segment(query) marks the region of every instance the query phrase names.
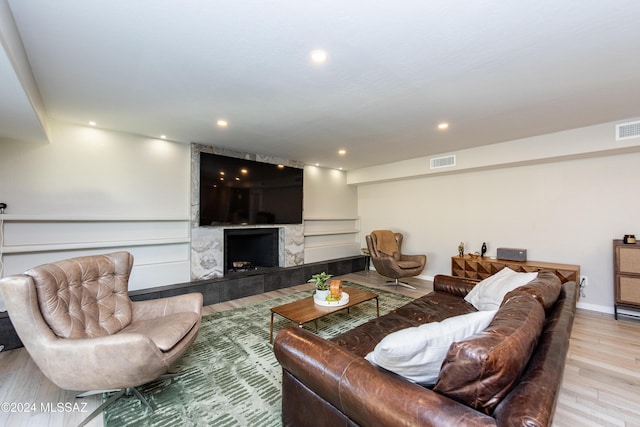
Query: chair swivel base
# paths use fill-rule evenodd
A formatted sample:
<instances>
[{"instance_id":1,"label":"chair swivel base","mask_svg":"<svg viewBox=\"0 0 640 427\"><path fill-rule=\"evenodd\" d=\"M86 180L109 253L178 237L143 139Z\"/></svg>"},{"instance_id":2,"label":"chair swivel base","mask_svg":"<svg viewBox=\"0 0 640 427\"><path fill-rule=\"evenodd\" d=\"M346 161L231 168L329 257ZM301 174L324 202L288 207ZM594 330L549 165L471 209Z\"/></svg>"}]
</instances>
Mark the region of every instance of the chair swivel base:
<instances>
[{"instance_id":1,"label":"chair swivel base","mask_svg":"<svg viewBox=\"0 0 640 427\"><path fill-rule=\"evenodd\" d=\"M397 289L397 286L402 286L411 289L415 290L416 288L404 282L400 282L398 278L394 279L396 280L391 281L387 281L387 285L391 286L395 285Z\"/></svg>"},{"instance_id":2,"label":"chair swivel base","mask_svg":"<svg viewBox=\"0 0 640 427\"><path fill-rule=\"evenodd\" d=\"M106 390L94 390L85 392L77 395L76 398L81 398L103 393L116 392L97 408L78 425L78 427L84 426L88 423L105 409L119 398L124 395L130 396L132 394L138 398L145 407L153 412L154 406L140 393L136 387L127 387L129 388ZM169 379L176 377L179 374L165 374L153 381L157 381Z\"/></svg>"}]
</instances>

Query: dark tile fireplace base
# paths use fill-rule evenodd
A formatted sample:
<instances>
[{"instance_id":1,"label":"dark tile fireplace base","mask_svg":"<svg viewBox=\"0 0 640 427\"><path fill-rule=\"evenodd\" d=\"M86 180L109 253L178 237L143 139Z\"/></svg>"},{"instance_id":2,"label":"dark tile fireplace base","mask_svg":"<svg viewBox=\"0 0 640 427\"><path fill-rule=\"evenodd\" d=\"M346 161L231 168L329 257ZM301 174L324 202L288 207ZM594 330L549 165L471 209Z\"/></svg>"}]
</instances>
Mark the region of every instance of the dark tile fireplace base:
<instances>
[{"instance_id":1,"label":"dark tile fireplace base","mask_svg":"<svg viewBox=\"0 0 640 427\"><path fill-rule=\"evenodd\" d=\"M222 278L190 282L149 289L132 291L128 294L133 301L149 300L194 292L201 292L204 298L203 305L209 305L289 287L305 283L312 275L324 271L334 276L365 270L365 256L355 256L283 268L275 267L240 273L232 273ZM14 330L7 313L3 311L0 315L0 345L6 350L22 347L22 344Z\"/></svg>"}]
</instances>

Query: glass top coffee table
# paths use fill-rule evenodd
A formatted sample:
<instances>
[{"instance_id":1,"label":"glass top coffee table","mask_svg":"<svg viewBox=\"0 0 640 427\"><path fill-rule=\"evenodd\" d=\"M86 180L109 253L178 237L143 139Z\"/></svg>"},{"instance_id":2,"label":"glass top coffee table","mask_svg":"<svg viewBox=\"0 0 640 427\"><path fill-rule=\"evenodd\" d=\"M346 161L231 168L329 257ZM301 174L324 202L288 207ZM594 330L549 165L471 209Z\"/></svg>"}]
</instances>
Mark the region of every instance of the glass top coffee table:
<instances>
[{"instance_id":1,"label":"glass top coffee table","mask_svg":"<svg viewBox=\"0 0 640 427\"><path fill-rule=\"evenodd\" d=\"M271 308L271 316L270 335L269 342L273 343L273 335L274 315L277 314L287 319L297 323L300 328L305 323L316 320L322 317L353 306L374 299L376 300L376 313L379 318L379 307L378 294L354 288L345 287L341 290L349 295L349 300L347 304L336 306L323 306L315 304L313 296L296 301Z\"/></svg>"}]
</instances>

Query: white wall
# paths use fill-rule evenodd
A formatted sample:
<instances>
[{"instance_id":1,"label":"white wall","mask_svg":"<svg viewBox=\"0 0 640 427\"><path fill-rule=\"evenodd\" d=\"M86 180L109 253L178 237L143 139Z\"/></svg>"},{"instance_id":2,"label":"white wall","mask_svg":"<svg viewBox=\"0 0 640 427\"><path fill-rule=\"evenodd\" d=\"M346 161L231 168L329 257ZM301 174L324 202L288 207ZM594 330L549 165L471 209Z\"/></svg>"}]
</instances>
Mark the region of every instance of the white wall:
<instances>
[{"instance_id":1,"label":"white wall","mask_svg":"<svg viewBox=\"0 0 640 427\"><path fill-rule=\"evenodd\" d=\"M337 170L307 165L304 168L304 218L352 218L358 216L357 193L357 187L346 184L346 172Z\"/></svg>"},{"instance_id":2,"label":"white wall","mask_svg":"<svg viewBox=\"0 0 640 427\"><path fill-rule=\"evenodd\" d=\"M346 173L342 171L306 165L304 169L304 233L305 249L304 253L305 263L320 261L361 254L360 247L360 223L357 208L357 187L346 183Z\"/></svg>"},{"instance_id":3,"label":"white wall","mask_svg":"<svg viewBox=\"0 0 640 427\"><path fill-rule=\"evenodd\" d=\"M190 161L189 146L156 139L144 138L124 133L111 132L84 126L77 126L51 121L51 144L4 142L0 143L0 198L9 205L8 213L50 215L152 217L189 217L189 197Z\"/></svg>"},{"instance_id":4,"label":"white wall","mask_svg":"<svg viewBox=\"0 0 640 427\"><path fill-rule=\"evenodd\" d=\"M50 144L0 141L0 201L8 204L4 220L4 275L18 273L34 265L68 257L117 250L128 250L134 254L135 262L130 289L137 289L189 281L190 149L188 145L51 121Z\"/></svg>"},{"instance_id":5,"label":"white wall","mask_svg":"<svg viewBox=\"0 0 640 427\"><path fill-rule=\"evenodd\" d=\"M428 263L423 275L430 277L441 273L450 274L451 266L450 257L456 255L459 242L464 241L467 252L479 251L483 241L488 243L488 255L495 256L497 247L519 247L528 249L528 260L580 264L582 275L589 277L589 285L579 303L582 307L608 312L613 312L613 290L612 239L622 238L624 234L640 234L638 215L640 200L635 193L636 183L640 182L640 152L631 152L566 160L559 160L548 163L465 171L453 174L429 176L358 185L358 208L363 231L384 228L393 229L405 233L405 251L409 253L427 253ZM557 134L547 137L560 143ZM565 140L567 144L581 142ZM607 137L612 140L612 132Z\"/></svg>"}]
</instances>

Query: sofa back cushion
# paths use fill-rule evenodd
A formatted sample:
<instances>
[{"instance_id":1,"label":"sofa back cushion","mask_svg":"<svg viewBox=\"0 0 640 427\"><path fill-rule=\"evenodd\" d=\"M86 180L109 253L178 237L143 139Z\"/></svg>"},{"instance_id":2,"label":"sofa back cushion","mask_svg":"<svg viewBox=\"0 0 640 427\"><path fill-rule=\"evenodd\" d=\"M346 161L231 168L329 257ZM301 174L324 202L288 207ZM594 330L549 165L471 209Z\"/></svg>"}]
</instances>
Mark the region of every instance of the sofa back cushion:
<instances>
[{"instance_id":1,"label":"sofa back cushion","mask_svg":"<svg viewBox=\"0 0 640 427\"><path fill-rule=\"evenodd\" d=\"M478 310L497 310L502 303L507 293L530 282L536 278L538 274L537 272L525 273L518 273L507 267L506 267L495 274L481 281L466 295L464 299Z\"/></svg>"},{"instance_id":2,"label":"sofa back cushion","mask_svg":"<svg viewBox=\"0 0 640 427\"><path fill-rule=\"evenodd\" d=\"M132 314L131 304L128 294L128 280L133 264L133 256L125 251L110 254L80 257L64 260L36 267L23 273L34 280L39 307L43 317L53 332L61 338L91 338L117 333L131 322Z\"/></svg>"},{"instance_id":3,"label":"sofa back cushion","mask_svg":"<svg viewBox=\"0 0 640 427\"><path fill-rule=\"evenodd\" d=\"M536 298L526 294L519 294L506 299L489 326L483 331L466 340L452 344L442 365L434 390L449 397L485 413L490 414L503 397L507 394L524 370L541 334L545 320L545 311Z\"/></svg>"},{"instance_id":4,"label":"sofa back cushion","mask_svg":"<svg viewBox=\"0 0 640 427\"><path fill-rule=\"evenodd\" d=\"M536 278L525 285L517 288L506 294L504 301L506 301L513 296L520 294L527 294L532 296L538 300L543 306L548 313L551 310L557 300L561 290L562 286L560 279L551 270L540 270Z\"/></svg>"}]
</instances>

